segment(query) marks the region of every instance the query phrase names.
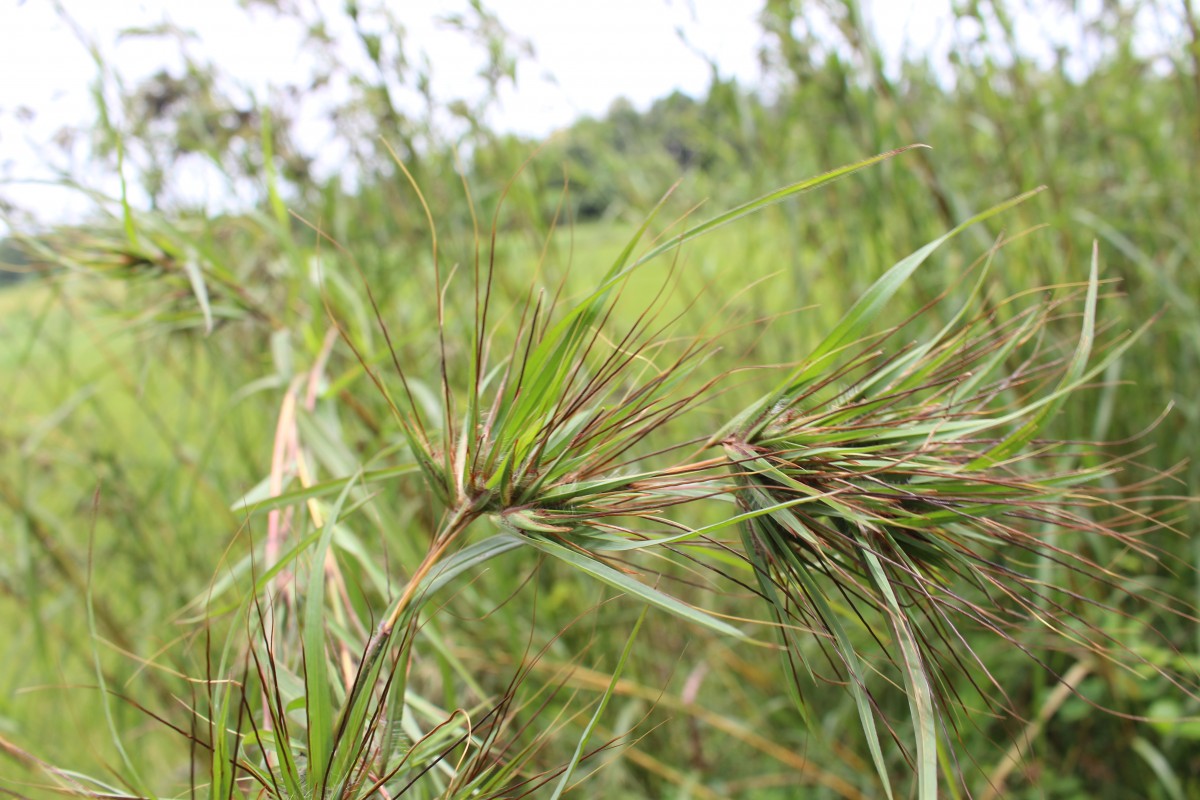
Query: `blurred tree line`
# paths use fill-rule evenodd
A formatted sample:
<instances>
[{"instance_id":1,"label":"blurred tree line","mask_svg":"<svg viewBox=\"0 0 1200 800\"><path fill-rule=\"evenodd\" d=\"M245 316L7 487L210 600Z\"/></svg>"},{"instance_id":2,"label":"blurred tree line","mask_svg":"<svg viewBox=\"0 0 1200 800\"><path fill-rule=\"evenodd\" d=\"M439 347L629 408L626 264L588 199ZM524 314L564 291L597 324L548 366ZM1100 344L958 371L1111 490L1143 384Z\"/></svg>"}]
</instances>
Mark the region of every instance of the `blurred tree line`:
<instances>
[{"instance_id":1,"label":"blurred tree line","mask_svg":"<svg viewBox=\"0 0 1200 800\"><path fill-rule=\"evenodd\" d=\"M1142 173L1161 167L1152 160L1185 155L1200 132L1197 26L1190 0L1112 0L1097 5L1026 3L1021 0L953 0L946 55L906 52L899 63L890 64L860 0L766 0L759 11L761 84L749 88L724 75L712 55L710 87L702 98L675 92L641 111L619 98L601 118L585 118L541 141L495 131L488 121L503 89L518 86L518 73L534 64L533 47L479 0L439 20L470 43L478 58L476 83L452 97L435 93L433 60L410 35L403 17L385 0L347 0L339 8L278 0L239 0L244 10L272 14L301 31L306 61L293 81L260 97L229 73L195 35L168 24L123 31L122 37L172 40L181 60L129 86L98 45L79 32L97 61L97 119L62 140L87 140L89 158L121 173L151 208L189 209L185 168L217 170L243 207L265 202L275 190L299 213L327 212L338 202L385 199L396 186L392 155L402 160L437 208L449 211L462 204L458 173L465 172L478 201L497 193L535 152L525 178L540 216L550 216L566 183L576 221L641 212L681 177L694 183L693 195L738 199L786 179L920 140L937 149L902 166L934 200L944 224L995 197L979 198L978 189L1011 194L1038 184L1087 179L1097 191L1151 177L1117 172L1113 149L1136 147ZM1024 22L1040 18L1074 38L1072 49L1048 32L1039 39ZM1058 175L1069 150L1073 175ZM974 179L986 168L985 187Z\"/></svg>"},{"instance_id":2,"label":"blurred tree line","mask_svg":"<svg viewBox=\"0 0 1200 800\"><path fill-rule=\"evenodd\" d=\"M576 223L616 218L638 221L673 184L683 181L676 210L683 212L705 197L718 207L740 202L784 183L916 141L932 146L822 193L820 208L784 205L780 263L819 242L824 263L860 283L979 209L1044 184L1049 191L1008 218L1015 232L1047 224L1052 232L1015 253L1028 264L1015 288L1078 279L1094 239L1102 242L1107 275L1123 282L1122 316L1133 323L1166 308L1167 321L1155 331L1179 362L1153 376L1156 399L1179 407L1163 442L1180 459L1196 441L1197 402L1185 375L1200 374L1196 228L1192 210L1200 205L1200 26L1190 0L1112 0L1098 4L1012 0L952 0L944 53L907 53L891 64L860 0L765 0L759 8L761 84L750 88L724 75L710 54L711 82L702 98L676 92L641 110L620 99L601 118L584 118L540 142L498 131L488 122L503 92L516 86L535 58L532 46L480 0L471 0L438 22L468 42L475 57L476 82L450 97L437 92L434 62L387 0L348 0L339 6L276 0L240 0L247 13L267 13L301 32L303 53L294 81L258 95L223 69L212 45L168 24L122 34L174 41L181 62L129 85L96 44L80 33L96 60L96 120L62 140L86 145L89 163L121 177L119 196L97 206L115 224L139 207L206 222L263 210L303 238L316 226L340 243L366 238L374 245L427 240L428 222L395 161L404 163L442 230L472 231L466 190L485 223L504 195L500 224L543 237L565 199L563 219ZM189 196L189 179L216 174L231 200L220 214ZM1112 435L1131 435L1158 411L1111 419ZM453 257L467 259L470 235L446 238Z\"/></svg>"}]
</instances>

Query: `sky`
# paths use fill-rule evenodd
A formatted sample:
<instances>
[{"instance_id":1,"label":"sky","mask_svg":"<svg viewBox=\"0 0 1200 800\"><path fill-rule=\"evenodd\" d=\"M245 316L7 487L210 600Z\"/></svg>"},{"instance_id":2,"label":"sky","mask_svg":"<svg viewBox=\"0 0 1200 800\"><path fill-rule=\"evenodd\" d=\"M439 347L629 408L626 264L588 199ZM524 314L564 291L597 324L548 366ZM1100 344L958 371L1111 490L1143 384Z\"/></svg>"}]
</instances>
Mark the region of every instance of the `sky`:
<instances>
[{"instance_id":1,"label":"sky","mask_svg":"<svg viewBox=\"0 0 1200 800\"><path fill-rule=\"evenodd\" d=\"M48 155L73 172L82 166L61 160L52 144L64 126L86 124L96 116L90 92L97 69L79 34L90 40L129 82L182 62L173 44L119 36L121 29L169 21L196 34L193 52L209 56L260 96L308 66L300 46L301 29L262 9L242 10L234 0L60 0L0 0L0 193L46 217L67 214L86 201L55 188L24 182L50 176L43 165ZM487 4L510 30L532 45L533 57L522 64L516 89L506 88L490 121L496 129L538 136L567 125L581 115L602 115L617 97L628 98L639 109L675 90L698 96L704 92L712 75L705 56L714 60L722 74L752 86L762 80L757 58L762 35L755 21L761 3L724 0L573 0L494 0ZM479 55L464 38L434 20L466 7L466 0L426 0L420 4L393 3L408 32L409 40L430 57L436 93L445 98L470 92ZM885 44L897 52L906 38L927 45L948 18L948 0L895 0L873 3L873 12L889 35ZM57 5L74 21L69 25Z\"/></svg>"},{"instance_id":2,"label":"sky","mask_svg":"<svg viewBox=\"0 0 1200 800\"><path fill-rule=\"evenodd\" d=\"M548 3L535 0L501 0L489 3L509 29L534 44L535 58L522 77L520 93L507 98L499 126L537 135L564 125L580 113L601 114L616 96L627 97L640 107L676 89L695 94L705 90L710 73L704 59L684 44L677 32L681 30L697 49L716 58L722 72L751 84L759 78L756 54L761 35L755 19L760 3L723 0L608 0L604 3L570 0ZM241 11L233 0L171 0L120 2L113 0L63 0L62 7L128 75L144 75L173 59L169 49L117 38L120 29L168 20L195 31L200 41L231 71L258 87L285 81L295 73L299 31L262 10ZM58 115L88 112L87 83L94 71L88 52L49 2L0 0L5 23L0 26L0 107L28 106L42 109L51 100ZM418 5L423 13L399 13L413 40L430 53L438 80L445 85L470 81L475 59L462 40L433 21L467 4L450 0L426 0ZM948 18L948 0L895 0L871 3L871 13L895 48L906 38L928 43Z\"/></svg>"},{"instance_id":3,"label":"sky","mask_svg":"<svg viewBox=\"0 0 1200 800\"><path fill-rule=\"evenodd\" d=\"M90 40L128 82L182 63L176 44L119 36L122 29L170 21L197 34L191 52L212 59L260 97L312 65L300 43L302 28L261 9L242 10L235 0L0 0L0 195L32 209L42 218L71 217L88 202L59 188L28 182L52 175L44 166L58 131L69 125L86 125L96 117L90 93L97 67L80 37ZM505 89L490 121L496 129L538 136L565 126L580 115L602 115L617 97L628 98L639 109L675 90L701 96L710 82L710 57L723 75L753 87L762 81L757 57L762 35L755 18L762 3L752 0L564 0L492 0L486 4L512 32L531 43L534 57L522 63L516 90ZM436 22L441 16L467 7L467 0L396 1L392 6L408 31L408 41L430 58L436 95L444 99L471 93L480 54L463 36ZM906 48L938 58L948 50L953 24L948 0L868 0L864 6L889 62L895 63ZM1017 21L1034 35L1059 24L1052 16L1027 14ZM302 7L326 5L337 20L343 0L286 0ZM59 167L77 174L87 166L57 158ZM306 135L320 139L319 123L312 120ZM1070 39L1070 31L1054 35Z\"/></svg>"}]
</instances>

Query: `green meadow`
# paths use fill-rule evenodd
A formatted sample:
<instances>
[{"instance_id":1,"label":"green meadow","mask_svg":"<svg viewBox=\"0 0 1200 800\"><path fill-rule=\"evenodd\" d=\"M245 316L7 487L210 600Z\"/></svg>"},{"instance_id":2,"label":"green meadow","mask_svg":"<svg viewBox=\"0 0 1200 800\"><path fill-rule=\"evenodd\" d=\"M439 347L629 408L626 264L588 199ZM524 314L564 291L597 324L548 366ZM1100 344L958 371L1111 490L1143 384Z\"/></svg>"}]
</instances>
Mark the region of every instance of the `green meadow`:
<instances>
[{"instance_id":1,"label":"green meadow","mask_svg":"<svg viewBox=\"0 0 1200 800\"><path fill-rule=\"evenodd\" d=\"M914 59L888 72L855 3L767 2L761 15L772 93L715 78L706 97L671 96L640 112L624 104L539 142L489 131L482 111L456 136L390 104L378 35L357 29L380 74L358 74L350 182L305 173L283 108L245 107L210 64L171 84L178 97L153 108L165 78L119 86L97 111L95 161L125 171L126 195L93 193L94 214L77 225L12 223L9 269L31 274L0 291L0 790L18 797L411 798L1187 798L1200 797L1200 544L1196 500L1200 357L1200 102L1196 13L1148 1L1077 13L1100 53L1083 72L1019 48L1008 3L967 4L948 75ZM256 193L246 208L211 214L170 197L171 171L197 155ZM1134 40L1147 14L1172 32L1150 53ZM475 8L501 67L510 42ZM828 16L824 40L798 24L805 13Z\"/></svg>"}]
</instances>

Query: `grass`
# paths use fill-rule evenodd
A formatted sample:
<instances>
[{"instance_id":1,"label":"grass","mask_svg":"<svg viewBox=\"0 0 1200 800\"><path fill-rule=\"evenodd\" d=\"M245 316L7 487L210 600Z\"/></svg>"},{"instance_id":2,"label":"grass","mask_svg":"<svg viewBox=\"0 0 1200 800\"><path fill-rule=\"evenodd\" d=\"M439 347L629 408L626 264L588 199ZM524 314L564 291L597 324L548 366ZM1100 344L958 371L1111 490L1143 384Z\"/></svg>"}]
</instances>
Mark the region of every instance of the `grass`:
<instances>
[{"instance_id":1,"label":"grass","mask_svg":"<svg viewBox=\"0 0 1200 800\"><path fill-rule=\"evenodd\" d=\"M227 216L141 208L100 195L90 224L24 238L27 255L50 274L0 294L0 536L0 621L18 655L0 666L0 789L35 798L71 791L112 796L552 797L573 792L606 797L1200 797L1197 719L1196 383L1194 97L1187 48L1153 59L1117 45L1130 27L1098 28L1112 55L1082 81L1018 57L962 58L949 91L911 62L899 80L830 63L791 79L778 64L779 100L756 105L718 81L702 107L722 155L654 206L678 172L672 158L608 151L600 161L626 214L581 223L552 142L514 179L533 146L482 136L466 191L446 152L391 168L383 158L357 164L367 179L353 190L302 186L290 216L273 167L251 177L265 187L262 207ZM763 196L786 177L813 175L842 162L861 168ZM131 181L140 143L124 140L114 113L99 131L122 143ZM864 155L920 139L935 144L859 165ZM982 28L1004 52L1002 3ZM566 138L587 157L587 127ZM870 66L871 42L847 39Z\"/></svg>"},{"instance_id":2,"label":"grass","mask_svg":"<svg viewBox=\"0 0 1200 800\"><path fill-rule=\"evenodd\" d=\"M1161 682L1163 695L1192 703L1194 669L1155 628L1188 611L1127 567L1171 557L1142 541L1172 507L1144 503L1157 478L1110 486L1128 467L1096 446L1044 436L1057 412L1138 344L1135 337L1103 333L1099 260L1073 284L1007 300L993 296L991 274L1007 257L1007 243L980 254L979 266L906 317L894 311L924 262L938 257L958 228L901 260L842 310L840 322L815 326L804 310L762 319L719 271L705 287L683 281L710 231L865 166L865 161L697 223L697 214L663 225L652 216L604 270L580 266L562 291L555 280L574 230L553 237L532 285L515 281L508 264L540 256L480 237L477 260L452 279L434 251L409 281L445 299L416 324L402 283L381 289L340 243L312 240L320 272L316 289L289 288L301 335L282 338L245 289L226 296L229 336L169 333L190 303L219 308L217 291L180 274L173 302L121 332L77 309L127 303L142 285L92 290L86 276L28 290L55 303L25 323L64 329L54 357L66 372L83 346L86 396L76 402L91 418L130 420L88 440L145 460L119 490L80 488L76 552L113 540L136 562L138 540L178 613L165 650L113 640L142 612L158 626L164 620L104 587L137 585L137 566L106 558L66 559L59 575L86 604L87 627L59 639L77 661L77 680L98 683L115 747L89 773L41 771L70 790L121 796L173 796L190 784L216 798L265 791L271 795L552 796L580 781L602 794L639 792L647 780L716 795L771 796L771 786L813 785L836 797L989 790L1021 740L1002 720L1020 720L1037 700L1017 695L995 654L1012 647L1044 670L1056 704L1081 671ZM766 324L783 340L825 335L790 359L746 363ZM243 406L270 393L274 419L241 420ZM197 397L223 416L181 426ZM273 352L265 380L238 353ZM212 532L240 531L215 566ZM164 497L171 517L158 526L143 513ZM32 520L30 494L12 493L8 506ZM98 755L67 751L54 760L84 766ZM51 596L53 582L36 580L28 602ZM963 224L962 231L1008 211L1008 203ZM212 474L208 464L241 462L241 472ZM1064 324L1076 329L1074 345L1049 335ZM122 499L138 527L118 528ZM61 413L61 436L85 414ZM46 401L12 393L13 409ZM707 761L717 741L739 749ZM684 765L659 755L693 752ZM167 529L187 518L197 533ZM696 694L705 679L725 689ZM134 377L152 362L155 380ZM203 329L212 313L190 316Z\"/></svg>"},{"instance_id":3,"label":"grass","mask_svg":"<svg viewBox=\"0 0 1200 800\"><path fill-rule=\"evenodd\" d=\"M13 646L31 657L5 659L3 716L13 730L32 730L62 747L64 757L79 765L98 764L95 738L78 736L79 730L101 730L103 696L78 687L95 684L84 598L92 592L97 640L108 681L123 690L139 670L133 652L149 656L181 635L169 618L202 587L217 564L210 537L214 529L238 525L225 507L229 493L253 477L238 467L246 456L232 436L251 419L234 409L214 419L207 402L223 403L222 374L195 343L141 338L104 310L114 293L83 299L53 286L23 286L6 298L5 333L29 347L6 349L2 473L6 543L14 557L5 564L4 618L13 634ZM136 729L146 721L135 709L118 704L113 708L122 727ZM156 737L142 747L147 763L153 763L168 743ZM158 697L170 696L161 682L142 674L137 682ZM86 555L95 541L93 568ZM46 706L62 710L47 716Z\"/></svg>"}]
</instances>

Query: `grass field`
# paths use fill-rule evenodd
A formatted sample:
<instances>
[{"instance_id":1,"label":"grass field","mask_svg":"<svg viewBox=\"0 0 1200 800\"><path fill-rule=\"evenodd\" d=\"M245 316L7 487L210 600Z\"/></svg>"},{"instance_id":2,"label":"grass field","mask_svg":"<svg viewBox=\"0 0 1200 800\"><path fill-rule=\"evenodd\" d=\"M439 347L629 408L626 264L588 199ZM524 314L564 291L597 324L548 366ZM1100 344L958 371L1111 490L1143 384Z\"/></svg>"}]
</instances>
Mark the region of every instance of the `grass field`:
<instances>
[{"instance_id":1,"label":"grass field","mask_svg":"<svg viewBox=\"0 0 1200 800\"><path fill-rule=\"evenodd\" d=\"M6 577L6 610L21 657L7 662L6 735L59 763L100 775L119 759L107 729L120 730L129 763L156 787L183 779L187 742L124 701L105 704L96 669L110 690L173 719L184 703L176 674L202 675L205 649L215 660L229 629L230 589L211 603L225 613L198 627L194 604L237 563L236 584L245 585L245 545L254 540L261 560L268 521L228 509L245 492L263 497L281 398L309 366L306 348L322 346L320 309L292 307L307 332L288 340L243 318L206 336L173 329L174 312L130 322L119 309L139 306L140 287L65 275L53 283L25 285L6 294L5 339L28 344L6 352L6 505L17 554ZM436 719L438 709L485 708L524 657L537 652L518 703L551 703L537 718L547 725L541 758L566 760L596 699L611 699L593 736L616 747L586 786L603 796L648 796L665 790L698 796L784 797L806 785L818 796L874 796L869 750L846 691L818 690L806 699L812 733L788 699L788 669L759 644L740 643L650 609L635 652L612 684L621 644L639 622L640 605L585 574L516 551L434 599L408 677L414 716ZM659 337L716 335L706 374L727 374L720 393L685 419L654 430L655 441L692 440L716 429L765 385L752 364L787 364L819 343L870 278L821 268L817 246L797 241L795 253L762 244L788 240L789 207L702 239L630 281L603 328L614 338L636 322L660 288L668 291L656 320L675 320ZM991 778L1006 772L1006 753L1022 754L1010 784L1046 790L1028 766L1066 752L1100 776L1106 752L1121 740L1161 756L1160 746L1189 751L1187 725L1130 726L1093 710L1091 702L1178 716L1187 706L1146 679L1103 670L1071 647L1048 662L1079 694L1005 655L1007 642L971 644L1028 723L966 721L952 734L973 770ZM345 607L328 621L338 631L351 609L374 619L374 598L398 591L400 575L420 562L425 530L438 524L418 478L399 475L363 493L335 544L347 570ZM408 464L401 437L349 347L335 344L312 411L296 418L315 481ZM622 225L587 225L556 234L543 256L521 238L500 243L494 288L495 348L514 335L522 295L532 282L552 288L571 266L565 295L583 294L621 245ZM409 299L429 291L429 275L414 270L397 279L380 310L424 408L437 409L434 309ZM942 290L962 298L972 279L965 267L982 254L962 239L935 257L876 326L881 331ZM736 617L754 613L751 594L652 560L640 565L675 594ZM352 269L325 254L345 287L331 294L369 363L384 373L389 363L380 323L364 306ZM1122 402L1137 389L1109 381L1072 399L1065 417ZM444 320L451 361L463 359L469 295L460 294ZM668 516L693 526L716 523L729 513L717 497ZM995 300L1012 261L1000 250L986 294ZM903 719L903 699L877 689L884 719ZM943 325L949 314L938 305L913 332ZM1135 569L1138 559L1102 552L1103 563ZM905 766L893 750L885 757L901 788ZM480 519L467 540L480 541L496 523ZM1054 791L1069 793L1091 780L1082 772ZM1162 669L1173 656L1161 650L1142 669ZM1066 336L1081 323L1076 311L1059 322ZM1118 632L1125 623L1112 618L1094 623ZM1068 737L1077 724L1089 730L1086 740ZM820 655L810 641L799 646L812 659Z\"/></svg>"},{"instance_id":2,"label":"grass field","mask_svg":"<svg viewBox=\"0 0 1200 800\"><path fill-rule=\"evenodd\" d=\"M17 236L41 277L0 292L0 596L0 790L40 799L63 789L107 797L552 797L709 798L1200 798L1200 543L1195 488L1200 349L1194 59L1181 51L1167 66L1119 48L1082 81L1021 59L961 60L956 89L940 88L914 64L898 82L826 62L765 105L715 83L688 145L714 163L681 171L668 156L595 144L625 118L594 121L547 145L496 203L533 144L484 137L475 154L471 207L445 152L399 169L371 160L378 174L349 192L331 182L285 210L273 169L262 170L263 203L238 215L137 208L103 197L90 224ZM559 161L575 157L581 177L564 195ZM858 161L920 139L934 145Z\"/></svg>"}]
</instances>

